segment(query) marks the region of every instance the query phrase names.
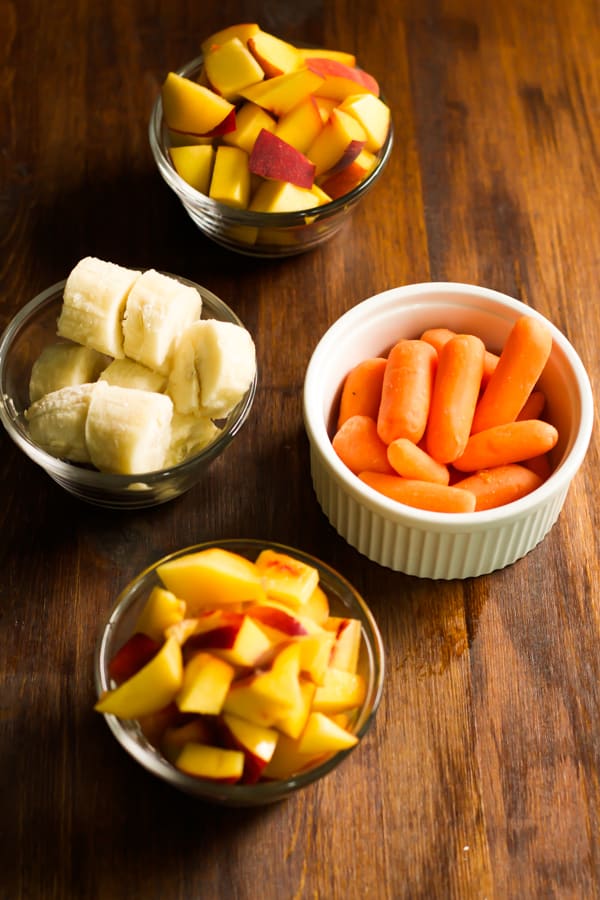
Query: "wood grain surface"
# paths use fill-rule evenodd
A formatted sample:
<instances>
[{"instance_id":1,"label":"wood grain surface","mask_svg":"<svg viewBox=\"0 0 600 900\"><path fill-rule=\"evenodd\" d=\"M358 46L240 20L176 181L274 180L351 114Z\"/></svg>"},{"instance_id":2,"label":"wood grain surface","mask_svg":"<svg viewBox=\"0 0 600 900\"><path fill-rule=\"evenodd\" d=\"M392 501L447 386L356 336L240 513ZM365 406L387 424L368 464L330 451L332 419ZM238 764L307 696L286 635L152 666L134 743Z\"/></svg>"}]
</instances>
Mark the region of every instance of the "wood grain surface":
<instances>
[{"instance_id":1,"label":"wood grain surface","mask_svg":"<svg viewBox=\"0 0 600 900\"><path fill-rule=\"evenodd\" d=\"M5 900L205 900L308 900L492 898L595 898L600 896L600 637L598 445L595 435L557 523L538 549L503 571L466 581L432 582L394 573L357 554L328 524L312 491L300 406L304 371L318 338L337 317L363 298L397 285L436 279L481 284L518 297L551 319L574 342L596 390L600 373L600 7L597 0L355 0L275 0L209 3L160 0L0 0L0 330L35 293L63 278L80 258L90 254L129 266L159 268L200 282L233 306L256 339L261 383L250 421L204 482L180 499L155 510L129 513L95 509L69 497L0 433L0 899ZM205 806L152 779L120 749L93 705L92 659L100 627L119 590L139 569L165 553L203 539L247 536L281 541L321 556L355 583L378 619L387 654L386 690L375 723L361 747L324 781L275 806L244 811ZM201 40L219 27L253 20L284 38L355 51L362 65L379 79L394 114L395 146L385 175L341 235L311 254L280 261L259 261L223 251L200 234L155 170L146 134L151 105L167 72L197 55Z\"/></svg>"}]
</instances>

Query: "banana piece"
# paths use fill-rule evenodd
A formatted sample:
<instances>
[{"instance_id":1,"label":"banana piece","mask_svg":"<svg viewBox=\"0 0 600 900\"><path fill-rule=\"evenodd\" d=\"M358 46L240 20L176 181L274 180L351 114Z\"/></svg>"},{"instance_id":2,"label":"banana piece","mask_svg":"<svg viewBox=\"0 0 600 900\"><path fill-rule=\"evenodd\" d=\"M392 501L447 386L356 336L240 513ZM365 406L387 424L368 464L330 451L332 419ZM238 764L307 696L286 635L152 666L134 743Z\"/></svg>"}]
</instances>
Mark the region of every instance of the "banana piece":
<instances>
[{"instance_id":1,"label":"banana piece","mask_svg":"<svg viewBox=\"0 0 600 900\"><path fill-rule=\"evenodd\" d=\"M166 466L176 466L185 459L195 455L215 440L221 430L207 417L198 416L194 414L186 415L174 412L171 424L171 442L167 455Z\"/></svg>"},{"instance_id":2,"label":"banana piece","mask_svg":"<svg viewBox=\"0 0 600 900\"><path fill-rule=\"evenodd\" d=\"M256 360L255 345L249 332L243 327L233 323L210 319L198 323L197 345L198 349L196 364L200 386L200 409L203 414L216 418L226 417L243 397L248 389L256 373Z\"/></svg>"},{"instance_id":3,"label":"banana piece","mask_svg":"<svg viewBox=\"0 0 600 900\"><path fill-rule=\"evenodd\" d=\"M61 341L44 348L32 367L29 385L30 403L34 403L46 394L56 391L63 387L94 382L110 362L110 358L91 348L65 341Z\"/></svg>"},{"instance_id":4,"label":"banana piece","mask_svg":"<svg viewBox=\"0 0 600 900\"><path fill-rule=\"evenodd\" d=\"M248 390L256 371L256 360L255 345L249 332L238 324L212 319L196 321L185 330L177 344L172 367L167 385L167 392L172 399L176 410L183 414L193 413L214 418L222 418L228 415Z\"/></svg>"},{"instance_id":5,"label":"banana piece","mask_svg":"<svg viewBox=\"0 0 600 900\"><path fill-rule=\"evenodd\" d=\"M74 386L66 386L46 394L30 406L25 413L31 439L49 454L56 457L82 463L91 462L87 447L85 434L87 417L91 399L96 386L93 382Z\"/></svg>"},{"instance_id":6,"label":"banana piece","mask_svg":"<svg viewBox=\"0 0 600 900\"><path fill-rule=\"evenodd\" d=\"M127 297L132 287L140 276L140 272L92 257L86 257L79 261L67 278L63 295L63 302L57 325L57 335L66 338L115 358L124 357L122 323Z\"/></svg>"},{"instance_id":7,"label":"banana piece","mask_svg":"<svg viewBox=\"0 0 600 900\"><path fill-rule=\"evenodd\" d=\"M166 376L154 371L135 361L127 358L113 360L100 374L99 380L105 381L112 385L162 393L166 386L167 380Z\"/></svg>"},{"instance_id":8,"label":"banana piece","mask_svg":"<svg viewBox=\"0 0 600 900\"><path fill-rule=\"evenodd\" d=\"M202 306L202 297L195 288L183 284L174 278L150 269L142 274L133 287L127 299L123 324L123 348L126 356L154 370L167 375L169 371L172 351L176 340L186 327L200 317Z\"/></svg>"},{"instance_id":9,"label":"banana piece","mask_svg":"<svg viewBox=\"0 0 600 900\"><path fill-rule=\"evenodd\" d=\"M171 399L164 394L109 384L105 381L98 381L92 394L85 426L85 438L91 461L100 471L117 474L139 474L163 468L170 443L173 407Z\"/></svg>"}]
</instances>

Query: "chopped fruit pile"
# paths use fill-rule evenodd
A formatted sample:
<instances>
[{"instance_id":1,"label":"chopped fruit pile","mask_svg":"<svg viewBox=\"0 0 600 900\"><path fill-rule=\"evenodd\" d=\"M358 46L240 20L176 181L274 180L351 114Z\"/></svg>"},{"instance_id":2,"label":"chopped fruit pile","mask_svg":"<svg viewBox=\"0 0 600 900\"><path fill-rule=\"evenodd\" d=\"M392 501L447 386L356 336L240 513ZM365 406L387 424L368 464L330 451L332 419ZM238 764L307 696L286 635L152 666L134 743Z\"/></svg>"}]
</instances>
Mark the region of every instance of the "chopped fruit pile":
<instances>
[{"instance_id":1,"label":"chopped fruit pile","mask_svg":"<svg viewBox=\"0 0 600 900\"><path fill-rule=\"evenodd\" d=\"M231 26L211 36L202 43L203 66L196 82L170 71L162 87L163 116L169 131L171 160L178 174L195 189L227 205L256 212L287 212L311 209L341 197L358 186L375 167L390 130L390 109L380 96L379 86L374 77L357 67L354 55L343 51L299 48L261 29L256 23Z\"/></svg>"},{"instance_id":2,"label":"chopped fruit pile","mask_svg":"<svg viewBox=\"0 0 600 900\"><path fill-rule=\"evenodd\" d=\"M108 674L115 686L98 699L95 710L125 719L135 719L150 742L179 770L200 778L244 784L283 779L311 768L338 751L353 747L358 741L351 728L365 697L366 685L359 668L362 634L358 619L331 615L327 595L320 585L318 570L295 557L267 547L253 561L218 546L179 556L158 566L159 584L152 589L130 637L110 660Z\"/></svg>"},{"instance_id":3,"label":"chopped fruit pile","mask_svg":"<svg viewBox=\"0 0 600 900\"><path fill-rule=\"evenodd\" d=\"M547 400L538 382L552 349L551 331L543 321L527 314L516 321L499 356L489 351L475 334L458 334L445 327L427 329L419 339L400 339L387 355L364 360L351 370L343 382L333 448L345 465L367 485L394 500L410 506L438 512L462 513L490 509L518 500L539 487L552 472L549 454L558 441L558 429L541 418Z\"/></svg>"},{"instance_id":4,"label":"chopped fruit pile","mask_svg":"<svg viewBox=\"0 0 600 900\"><path fill-rule=\"evenodd\" d=\"M57 329L58 342L48 345L33 364L29 386L30 404L25 414L32 440L53 456L92 466L105 473L138 474L176 465L214 441L221 429L219 421L226 418L247 392L256 372L255 346L249 332L238 324L211 319L201 319L202 297L195 288L152 269L141 272L88 256L76 265L66 281Z\"/></svg>"}]
</instances>

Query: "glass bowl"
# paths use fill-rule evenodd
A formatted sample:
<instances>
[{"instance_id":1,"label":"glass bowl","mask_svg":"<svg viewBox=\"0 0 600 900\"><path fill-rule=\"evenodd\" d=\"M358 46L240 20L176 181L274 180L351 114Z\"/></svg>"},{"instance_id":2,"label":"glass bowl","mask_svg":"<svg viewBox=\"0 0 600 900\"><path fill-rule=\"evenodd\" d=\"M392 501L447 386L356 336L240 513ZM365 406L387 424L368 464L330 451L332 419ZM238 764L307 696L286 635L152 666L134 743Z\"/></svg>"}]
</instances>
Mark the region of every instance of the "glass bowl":
<instances>
[{"instance_id":1,"label":"glass bowl","mask_svg":"<svg viewBox=\"0 0 600 900\"><path fill-rule=\"evenodd\" d=\"M222 246L245 255L260 257L286 257L312 250L333 237L346 223L356 206L378 181L389 159L393 144L393 128L391 122L387 138L379 153L377 165L359 185L347 194L331 202L312 209L287 213L260 213L236 209L214 200L194 189L180 177L173 166L169 153L169 134L163 118L162 100L159 94L152 110L149 126L149 139L152 152L160 174L179 199L189 216L203 233ZM199 56L176 71L178 75L194 79L201 72L203 57Z\"/></svg>"},{"instance_id":2,"label":"glass bowl","mask_svg":"<svg viewBox=\"0 0 600 900\"><path fill-rule=\"evenodd\" d=\"M173 467L135 475L108 474L54 457L31 441L24 413L29 405L28 385L32 366L44 347L56 341L57 320L60 312L65 281L61 281L43 291L23 307L11 321L0 338L0 419L9 435L19 448L57 483L71 494L96 506L126 509L152 507L173 499L186 492L200 481L213 461L228 447L248 418L256 392L256 375L246 394L226 419L216 439L198 453ZM205 288L178 276L171 276L197 289L203 298L202 318L211 318L242 325L236 314L220 299Z\"/></svg>"},{"instance_id":3,"label":"glass bowl","mask_svg":"<svg viewBox=\"0 0 600 900\"><path fill-rule=\"evenodd\" d=\"M559 515L571 483L585 457L591 435L593 419L593 396L589 378L575 349L557 327L521 301L485 287L456 283L435 282L397 287L364 300L345 313L325 332L314 351L306 371L303 400L304 420L310 447L310 462L314 489L323 511L341 536L371 560L405 574L436 579L470 578L505 567L527 554L545 537ZM553 337L551 353L539 383L547 399L544 417L558 429L559 440L552 452L553 473L537 488L524 497L500 507L468 513L441 513L416 509L383 496L354 475L334 452L331 441L342 382L348 372L359 362L371 356L385 355L398 339L419 337L426 329L442 327L478 335L491 351L499 353L516 319L525 314L544 320Z\"/></svg>"},{"instance_id":4,"label":"glass bowl","mask_svg":"<svg viewBox=\"0 0 600 900\"><path fill-rule=\"evenodd\" d=\"M121 592L101 634L95 656L95 683L98 696L111 687L108 671L109 661L131 635L134 624L152 588L160 583L156 568L167 560L212 547L219 547L253 560L257 558L260 551L267 548L287 554L318 569L321 587L328 596L331 615L354 617L360 621L362 637L358 670L365 678L366 694L351 729L360 741L351 748L338 752L325 761L286 780L274 780L245 785L226 784L193 777L182 772L166 760L144 735L136 721L120 719L113 715L105 714L106 721L116 739L133 758L151 773L177 789L205 801L230 806L254 806L277 802L321 779L342 763L348 755L359 747L373 721L381 699L384 679L384 648L377 624L366 602L345 578L325 563L301 551L276 543L251 539L232 539L207 542L182 549L159 560L136 576Z\"/></svg>"}]
</instances>

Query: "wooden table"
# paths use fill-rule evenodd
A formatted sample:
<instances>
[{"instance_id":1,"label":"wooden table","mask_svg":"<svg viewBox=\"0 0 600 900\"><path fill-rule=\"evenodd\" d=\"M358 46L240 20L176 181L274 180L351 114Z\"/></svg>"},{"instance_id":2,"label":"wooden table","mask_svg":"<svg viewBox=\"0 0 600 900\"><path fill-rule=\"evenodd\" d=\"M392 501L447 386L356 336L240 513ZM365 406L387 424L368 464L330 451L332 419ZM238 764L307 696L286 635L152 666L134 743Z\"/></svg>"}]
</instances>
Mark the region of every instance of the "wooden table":
<instances>
[{"instance_id":1,"label":"wooden table","mask_svg":"<svg viewBox=\"0 0 600 900\"><path fill-rule=\"evenodd\" d=\"M432 279L479 283L518 297L550 318L573 342L597 386L600 309L596 296L600 279L600 18L597 0L548 1L398 0L205 4L122 0L118 3L0 1L0 328L31 296L64 276L85 255L178 273L206 285L233 306L256 338L261 384L249 423L204 483L180 499L155 510L133 513L102 511L70 498L1 434L0 704L1 754L0 894L1 900L286 898L591 898L600 896L600 732L598 446L594 439L558 522L540 547L504 571L462 582L430 582L382 569L350 548L329 526L312 492L301 412L302 375L323 330L354 303L392 286ZM160 555L202 539L240 536L276 539L319 555L347 575L366 597L380 625L387 653L386 690L376 721L362 747L323 782L274 807L239 811L202 805L156 781L124 754L93 707L92 658L100 626L118 591L133 574ZM164 74L196 55L201 39L220 26L253 20L282 37L356 51L363 66L381 80L393 111L397 139L386 174L342 235L310 254L274 263L232 255L201 236L156 172L147 141L147 120Z\"/></svg>"}]
</instances>

